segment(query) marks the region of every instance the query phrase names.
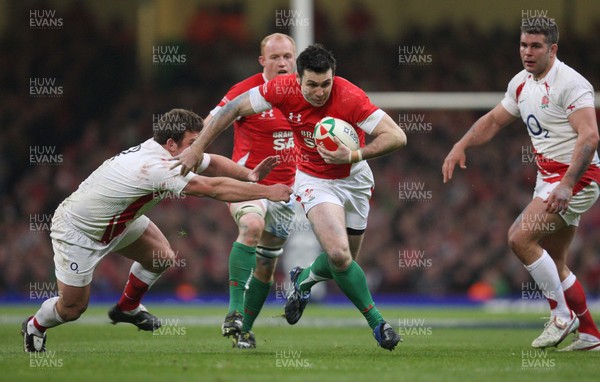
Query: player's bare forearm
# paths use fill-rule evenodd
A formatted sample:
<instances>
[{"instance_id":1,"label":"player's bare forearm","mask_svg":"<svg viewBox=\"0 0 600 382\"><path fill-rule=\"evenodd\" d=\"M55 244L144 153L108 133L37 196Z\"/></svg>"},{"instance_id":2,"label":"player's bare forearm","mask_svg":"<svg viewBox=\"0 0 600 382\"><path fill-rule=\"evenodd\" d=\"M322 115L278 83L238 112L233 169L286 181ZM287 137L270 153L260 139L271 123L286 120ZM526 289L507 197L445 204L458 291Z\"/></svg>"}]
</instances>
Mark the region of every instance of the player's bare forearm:
<instances>
[{"instance_id":1,"label":"player's bare forearm","mask_svg":"<svg viewBox=\"0 0 600 382\"><path fill-rule=\"evenodd\" d=\"M267 186L251 183L241 182L232 178L219 177L209 178L201 176L196 176L185 186L184 193L197 196L205 196L213 198L217 200L228 202L236 202L266 198L273 201L287 201L292 191L289 187L282 185Z\"/></svg>"},{"instance_id":2,"label":"player's bare forearm","mask_svg":"<svg viewBox=\"0 0 600 382\"><path fill-rule=\"evenodd\" d=\"M235 202L265 198L268 196L266 186L256 184L240 182L232 179L217 177L219 178L214 178L207 196L208 196L217 200L228 202Z\"/></svg>"},{"instance_id":3,"label":"player's bare forearm","mask_svg":"<svg viewBox=\"0 0 600 382\"><path fill-rule=\"evenodd\" d=\"M475 122L465 134L455 145L465 150L471 147L482 145L490 141L497 133L501 127L499 124L495 123L492 117L488 113Z\"/></svg>"},{"instance_id":4,"label":"player's bare forearm","mask_svg":"<svg viewBox=\"0 0 600 382\"><path fill-rule=\"evenodd\" d=\"M598 146L598 138L592 135L584 136L580 134L576 142L571 163L563 179L562 183L572 188L578 182L588 168L593 158Z\"/></svg>"},{"instance_id":5,"label":"player's bare forearm","mask_svg":"<svg viewBox=\"0 0 600 382\"><path fill-rule=\"evenodd\" d=\"M581 177L585 172L589 166L593 157L594 153L597 150L589 144L584 142L578 150L576 145L576 151L574 154L572 162L568 169L563 178L563 183L567 185L571 188L578 182Z\"/></svg>"},{"instance_id":6,"label":"player's bare forearm","mask_svg":"<svg viewBox=\"0 0 600 382\"><path fill-rule=\"evenodd\" d=\"M476 121L467 132L453 147L445 159L442 166L443 182L445 183L452 179L455 166L458 164L462 169L466 169L466 156L465 151L471 147L483 144L489 141L505 126L517 118L513 116L499 103L496 107Z\"/></svg>"},{"instance_id":7,"label":"player's bare forearm","mask_svg":"<svg viewBox=\"0 0 600 382\"><path fill-rule=\"evenodd\" d=\"M403 130L386 114L372 132L374 139L361 149L362 155L362 159L368 159L386 155L407 145L407 137Z\"/></svg>"},{"instance_id":8,"label":"player's bare forearm","mask_svg":"<svg viewBox=\"0 0 600 382\"><path fill-rule=\"evenodd\" d=\"M243 181L247 181L252 170L239 165L230 159L226 157L219 155L214 154L210 154L211 160L209 165L202 173L202 175L213 177L219 176L223 177L227 177Z\"/></svg>"},{"instance_id":9,"label":"player's bare forearm","mask_svg":"<svg viewBox=\"0 0 600 382\"><path fill-rule=\"evenodd\" d=\"M220 155L211 154L211 161L209 165L202 173L202 175L214 177L218 176L227 177L243 181L257 182L265 178L270 172L278 164L278 160L276 156L267 157L252 170L240 165L228 158Z\"/></svg>"},{"instance_id":10,"label":"player's bare forearm","mask_svg":"<svg viewBox=\"0 0 600 382\"><path fill-rule=\"evenodd\" d=\"M459 141L454 145L464 150L474 146L478 146L488 142L505 126L517 118L507 112L502 105L498 104L495 108L477 120Z\"/></svg>"}]
</instances>

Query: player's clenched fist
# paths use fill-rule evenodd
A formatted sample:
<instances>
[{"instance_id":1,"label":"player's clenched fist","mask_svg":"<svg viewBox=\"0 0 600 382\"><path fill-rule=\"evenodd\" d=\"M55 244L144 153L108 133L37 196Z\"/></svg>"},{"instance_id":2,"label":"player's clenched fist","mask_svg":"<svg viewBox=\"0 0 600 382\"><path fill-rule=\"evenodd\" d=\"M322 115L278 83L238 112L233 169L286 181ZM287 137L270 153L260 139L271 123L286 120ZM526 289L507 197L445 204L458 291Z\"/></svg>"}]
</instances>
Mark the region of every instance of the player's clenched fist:
<instances>
[{"instance_id":1,"label":"player's clenched fist","mask_svg":"<svg viewBox=\"0 0 600 382\"><path fill-rule=\"evenodd\" d=\"M294 192L289 186L282 184L274 184L276 185L266 186L269 190L267 197L270 200L276 202L282 201L287 203L290 199L290 195Z\"/></svg>"}]
</instances>

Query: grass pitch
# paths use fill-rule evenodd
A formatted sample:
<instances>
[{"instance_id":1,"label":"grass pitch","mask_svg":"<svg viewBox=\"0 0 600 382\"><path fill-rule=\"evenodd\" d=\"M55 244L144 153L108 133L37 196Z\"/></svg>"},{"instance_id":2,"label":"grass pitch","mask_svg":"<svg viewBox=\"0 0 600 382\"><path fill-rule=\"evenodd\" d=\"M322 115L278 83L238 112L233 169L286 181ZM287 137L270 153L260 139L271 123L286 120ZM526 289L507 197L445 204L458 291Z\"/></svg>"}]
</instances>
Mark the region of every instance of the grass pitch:
<instances>
[{"instance_id":1,"label":"grass pitch","mask_svg":"<svg viewBox=\"0 0 600 382\"><path fill-rule=\"evenodd\" d=\"M230 341L220 335L220 325L227 309L219 306L160 305L148 304L150 310L163 319L163 328L153 333L139 331L130 324L110 325L106 313L109 306L92 305L80 320L49 330L46 354L23 353L19 326L23 319L37 310L38 305L0 306L0 381L7 381L213 381L444 381L534 381L597 380L600 352L559 353L552 349L541 351L530 347L531 340L541 332L543 325L540 314L514 313L489 313L480 308L408 308L380 307L385 318L404 336L404 341L392 352L378 348L365 321L353 307L309 305L301 322L291 327L280 316L283 308L269 306L263 310L254 328L258 349L244 350L232 348Z\"/></svg>"}]
</instances>

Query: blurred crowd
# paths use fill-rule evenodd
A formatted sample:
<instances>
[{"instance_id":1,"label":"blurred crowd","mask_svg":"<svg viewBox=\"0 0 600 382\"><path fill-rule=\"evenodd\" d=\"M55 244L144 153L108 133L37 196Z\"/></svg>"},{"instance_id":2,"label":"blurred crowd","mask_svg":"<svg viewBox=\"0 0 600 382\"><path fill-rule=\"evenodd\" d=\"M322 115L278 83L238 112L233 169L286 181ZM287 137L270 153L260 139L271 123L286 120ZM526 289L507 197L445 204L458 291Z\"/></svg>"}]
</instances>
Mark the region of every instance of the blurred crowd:
<instances>
[{"instance_id":1,"label":"blurred crowd","mask_svg":"<svg viewBox=\"0 0 600 382\"><path fill-rule=\"evenodd\" d=\"M116 20L102 26L82 4L77 2L64 14L64 28L53 30L29 29L28 12L15 12L0 42L0 298L29 293L34 283L54 281L49 222L56 206L107 158L152 136L153 117L176 107L189 109L205 117L232 84L261 70L256 60L261 36L253 36L245 30L243 14L236 6L199 11L189 24L184 41L176 42L186 54L185 65L159 65L152 80L142 79L137 68L135 27ZM468 295L475 299L519 295L530 277L507 246L507 229L532 196L535 174L529 140L521 122L508 126L490 145L470 151L466 171L458 170L450 184L442 184L441 167L445 155L483 111L438 111L424 110L385 110L397 121L420 120L422 129L408 132L408 146L389 156L370 161L377 182L365 241L359 259L376 294ZM317 13L316 39L332 50L338 61L338 74L369 91L505 91L506 84L521 68L518 53L518 31L497 28L482 32L474 26L445 24L427 31L416 26L390 40L379 39L375 22L365 9L354 9L345 20L346 30L332 32L325 16ZM227 257L238 232L223 202L189 197L167 200L148 214L169 239L180 260L152 289L186 298L227 292ZM600 208L597 204L583 218L571 251L570 265L592 296L600 295L600 236L595 233L600 226ZM600 86L600 50L593 49L592 32L588 38L571 35L561 36L559 58L583 74L593 85ZM92 294L111 295L122 291L131 261L109 254L96 269ZM422 47L431 60L425 65L400 64L398 47ZM31 78L52 78L61 89L59 96L32 96L30 88ZM210 147L210 151L229 156L231 150L231 128ZM220 20L227 21L232 33L215 35L201 20ZM34 160L41 150L54 154L49 161ZM300 256L300 249L291 245L284 256ZM287 270L280 266L278 281L286 281ZM297 224L299 230L309 229L307 225ZM288 32L274 27L271 32ZM340 293L332 286L329 293Z\"/></svg>"}]
</instances>

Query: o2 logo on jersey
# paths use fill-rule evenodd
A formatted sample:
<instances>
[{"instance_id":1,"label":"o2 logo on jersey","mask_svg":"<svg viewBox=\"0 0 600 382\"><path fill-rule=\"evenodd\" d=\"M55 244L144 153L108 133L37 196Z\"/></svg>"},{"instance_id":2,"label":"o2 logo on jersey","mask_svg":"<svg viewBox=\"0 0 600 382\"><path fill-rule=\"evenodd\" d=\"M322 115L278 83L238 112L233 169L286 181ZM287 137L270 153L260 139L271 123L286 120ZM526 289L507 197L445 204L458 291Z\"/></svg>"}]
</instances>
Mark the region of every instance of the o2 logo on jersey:
<instances>
[{"instance_id":1,"label":"o2 logo on jersey","mask_svg":"<svg viewBox=\"0 0 600 382\"><path fill-rule=\"evenodd\" d=\"M538 137L543 134L542 138L548 138L549 136L549 132L548 130L543 128L537 118L532 114L531 114L527 117L526 124L528 129L532 136Z\"/></svg>"}]
</instances>

